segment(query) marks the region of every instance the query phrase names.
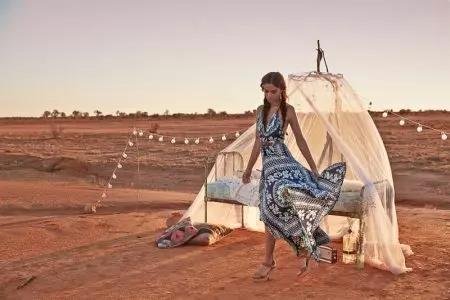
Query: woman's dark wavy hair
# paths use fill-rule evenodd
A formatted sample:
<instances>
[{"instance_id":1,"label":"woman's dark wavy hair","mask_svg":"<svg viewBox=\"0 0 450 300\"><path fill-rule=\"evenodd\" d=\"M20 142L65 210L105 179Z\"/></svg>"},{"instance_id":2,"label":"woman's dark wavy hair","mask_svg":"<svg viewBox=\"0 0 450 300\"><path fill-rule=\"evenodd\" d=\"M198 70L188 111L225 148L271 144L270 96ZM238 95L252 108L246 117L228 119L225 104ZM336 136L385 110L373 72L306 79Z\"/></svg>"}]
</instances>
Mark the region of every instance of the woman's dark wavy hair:
<instances>
[{"instance_id":1,"label":"woman's dark wavy hair","mask_svg":"<svg viewBox=\"0 0 450 300\"><path fill-rule=\"evenodd\" d=\"M281 91L281 97L280 108L282 115L283 124L285 123L287 107L286 100L287 102L286 83L281 73L277 72L270 72L263 76L260 86L263 91L264 89L263 84L271 84L280 89ZM266 123L270 107L271 106L264 95L263 114L263 121L264 131L266 128Z\"/></svg>"}]
</instances>

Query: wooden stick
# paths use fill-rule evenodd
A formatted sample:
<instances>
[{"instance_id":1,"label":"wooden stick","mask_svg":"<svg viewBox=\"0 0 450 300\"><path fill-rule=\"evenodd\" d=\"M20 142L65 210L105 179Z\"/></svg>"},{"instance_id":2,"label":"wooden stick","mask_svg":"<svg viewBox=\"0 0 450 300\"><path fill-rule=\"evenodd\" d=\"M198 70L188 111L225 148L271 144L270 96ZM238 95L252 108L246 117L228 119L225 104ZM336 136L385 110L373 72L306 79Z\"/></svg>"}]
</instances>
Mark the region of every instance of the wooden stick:
<instances>
[{"instance_id":1,"label":"wooden stick","mask_svg":"<svg viewBox=\"0 0 450 300\"><path fill-rule=\"evenodd\" d=\"M28 277L25 282L24 282L18 286L17 285L17 289L20 289L24 287L30 283L35 279L36 279L36 276L32 275L33 276Z\"/></svg>"}]
</instances>

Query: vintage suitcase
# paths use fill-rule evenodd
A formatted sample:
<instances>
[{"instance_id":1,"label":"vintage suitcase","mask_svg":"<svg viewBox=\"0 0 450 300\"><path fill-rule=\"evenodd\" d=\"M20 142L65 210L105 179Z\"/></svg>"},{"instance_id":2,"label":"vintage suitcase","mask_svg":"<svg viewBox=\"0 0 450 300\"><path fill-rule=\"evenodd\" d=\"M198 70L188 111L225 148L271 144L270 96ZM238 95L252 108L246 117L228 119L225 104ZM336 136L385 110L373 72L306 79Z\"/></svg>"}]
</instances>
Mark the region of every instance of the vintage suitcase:
<instances>
[{"instance_id":1,"label":"vintage suitcase","mask_svg":"<svg viewBox=\"0 0 450 300\"><path fill-rule=\"evenodd\" d=\"M337 262L337 250L332 248L333 247L325 246L319 246L320 256L320 261L327 263L333 264Z\"/></svg>"}]
</instances>

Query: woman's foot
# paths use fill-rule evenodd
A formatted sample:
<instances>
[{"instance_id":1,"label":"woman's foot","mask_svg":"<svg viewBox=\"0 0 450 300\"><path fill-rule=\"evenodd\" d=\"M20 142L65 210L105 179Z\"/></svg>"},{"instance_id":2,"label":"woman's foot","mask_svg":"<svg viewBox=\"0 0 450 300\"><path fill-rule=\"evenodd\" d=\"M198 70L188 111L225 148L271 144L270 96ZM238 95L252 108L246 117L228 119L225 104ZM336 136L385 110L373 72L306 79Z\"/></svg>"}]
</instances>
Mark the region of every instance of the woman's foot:
<instances>
[{"instance_id":1,"label":"woman's foot","mask_svg":"<svg viewBox=\"0 0 450 300\"><path fill-rule=\"evenodd\" d=\"M274 262L273 260L271 264L266 263L262 263L255 273L252 275L253 279L267 279L270 273L276 266L275 260Z\"/></svg>"},{"instance_id":2,"label":"woman's foot","mask_svg":"<svg viewBox=\"0 0 450 300\"><path fill-rule=\"evenodd\" d=\"M300 270L297 274L297 276L302 277L306 275L311 272L312 272L313 268L317 267L317 263L315 260L311 261L311 255L309 255L301 258L300 259Z\"/></svg>"}]
</instances>

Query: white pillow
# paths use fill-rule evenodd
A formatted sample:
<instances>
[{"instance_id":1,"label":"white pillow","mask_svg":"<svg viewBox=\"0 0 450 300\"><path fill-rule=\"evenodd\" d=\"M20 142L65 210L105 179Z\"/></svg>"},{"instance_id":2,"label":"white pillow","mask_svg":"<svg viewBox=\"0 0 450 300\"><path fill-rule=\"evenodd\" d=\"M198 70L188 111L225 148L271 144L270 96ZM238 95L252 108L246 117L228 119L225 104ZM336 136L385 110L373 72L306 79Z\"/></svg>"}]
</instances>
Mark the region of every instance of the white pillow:
<instances>
[{"instance_id":1,"label":"white pillow","mask_svg":"<svg viewBox=\"0 0 450 300\"><path fill-rule=\"evenodd\" d=\"M352 180L344 179L341 190L343 192L360 192L362 188L364 185L361 181L357 180Z\"/></svg>"},{"instance_id":2,"label":"white pillow","mask_svg":"<svg viewBox=\"0 0 450 300\"><path fill-rule=\"evenodd\" d=\"M261 171L259 170L252 170L251 175L251 180L260 180L261 176ZM236 172L235 170L234 176L238 178L242 178L244 171L245 170L237 170Z\"/></svg>"}]
</instances>

